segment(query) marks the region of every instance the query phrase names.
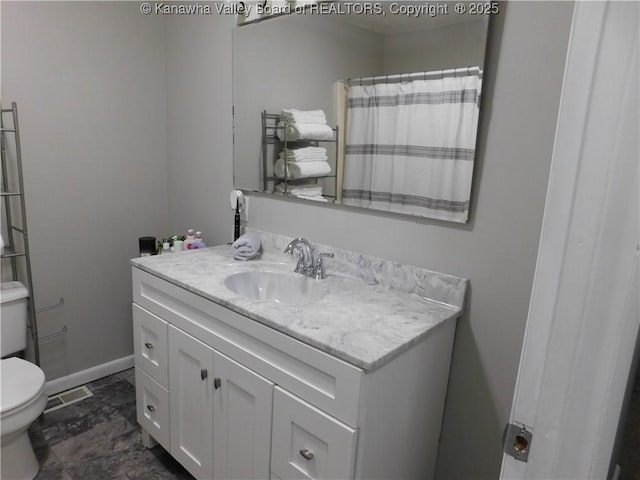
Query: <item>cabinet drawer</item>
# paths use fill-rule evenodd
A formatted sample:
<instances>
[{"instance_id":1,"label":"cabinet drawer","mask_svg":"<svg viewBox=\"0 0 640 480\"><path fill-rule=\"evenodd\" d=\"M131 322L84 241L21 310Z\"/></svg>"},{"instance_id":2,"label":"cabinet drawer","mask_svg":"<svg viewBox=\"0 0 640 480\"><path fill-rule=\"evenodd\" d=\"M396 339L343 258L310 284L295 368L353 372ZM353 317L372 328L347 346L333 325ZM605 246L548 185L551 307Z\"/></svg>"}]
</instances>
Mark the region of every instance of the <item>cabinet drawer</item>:
<instances>
[{"instance_id":1,"label":"cabinet drawer","mask_svg":"<svg viewBox=\"0 0 640 480\"><path fill-rule=\"evenodd\" d=\"M353 477L357 435L357 431L320 410L278 387L275 387L274 400L271 467L272 478L289 479L297 478L308 479L348 479Z\"/></svg>"},{"instance_id":2,"label":"cabinet drawer","mask_svg":"<svg viewBox=\"0 0 640 480\"><path fill-rule=\"evenodd\" d=\"M170 450L169 411L169 396L168 391L143 372L140 368L135 367L136 403L137 421L152 437L166 449Z\"/></svg>"},{"instance_id":3,"label":"cabinet drawer","mask_svg":"<svg viewBox=\"0 0 640 480\"><path fill-rule=\"evenodd\" d=\"M134 345L135 365L140 368L166 389L168 386L168 361L167 322L144 309L134 304L133 309L134 339Z\"/></svg>"}]
</instances>

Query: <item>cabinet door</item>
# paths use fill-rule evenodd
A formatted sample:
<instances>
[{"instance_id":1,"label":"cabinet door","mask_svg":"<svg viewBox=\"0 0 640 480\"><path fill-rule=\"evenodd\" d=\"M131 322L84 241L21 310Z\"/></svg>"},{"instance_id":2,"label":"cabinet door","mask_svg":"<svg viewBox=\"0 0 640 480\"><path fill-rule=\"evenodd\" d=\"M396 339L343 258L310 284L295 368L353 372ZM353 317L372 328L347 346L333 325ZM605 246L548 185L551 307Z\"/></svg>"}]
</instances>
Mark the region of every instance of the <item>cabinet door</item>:
<instances>
[{"instance_id":1,"label":"cabinet door","mask_svg":"<svg viewBox=\"0 0 640 480\"><path fill-rule=\"evenodd\" d=\"M171 453L191 474L198 478L205 479L212 479L212 458L213 372L213 349L196 339L169 325L169 386Z\"/></svg>"},{"instance_id":2,"label":"cabinet door","mask_svg":"<svg viewBox=\"0 0 640 480\"><path fill-rule=\"evenodd\" d=\"M214 478L219 480L230 479L244 480L269 478L270 465L271 423L273 396L273 383L222 354L216 351L214 355L214 421L213 466Z\"/></svg>"},{"instance_id":3,"label":"cabinet door","mask_svg":"<svg viewBox=\"0 0 640 480\"><path fill-rule=\"evenodd\" d=\"M276 386L274 396L271 478L290 479L346 479L353 478L357 431L345 424Z\"/></svg>"}]
</instances>

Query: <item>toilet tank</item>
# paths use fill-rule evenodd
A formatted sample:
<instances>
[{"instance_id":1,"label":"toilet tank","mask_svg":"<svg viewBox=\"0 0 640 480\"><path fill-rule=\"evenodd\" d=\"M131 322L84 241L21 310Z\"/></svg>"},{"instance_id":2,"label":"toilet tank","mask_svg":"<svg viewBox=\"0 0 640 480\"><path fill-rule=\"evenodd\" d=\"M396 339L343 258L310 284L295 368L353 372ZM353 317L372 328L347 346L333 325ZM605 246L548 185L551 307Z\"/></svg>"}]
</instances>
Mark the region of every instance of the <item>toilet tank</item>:
<instances>
[{"instance_id":1,"label":"toilet tank","mask_svg":"<svg viewBox=\"0 0 640 480\"><path fill-rule=\"evenodd\" d=\"M1 309L0 314L0 356L4 357L16 353L25 349L27 345L27 298L30 292L19 282L14 281L1 283L0 296Z\"/></svg>"}]
</instances>

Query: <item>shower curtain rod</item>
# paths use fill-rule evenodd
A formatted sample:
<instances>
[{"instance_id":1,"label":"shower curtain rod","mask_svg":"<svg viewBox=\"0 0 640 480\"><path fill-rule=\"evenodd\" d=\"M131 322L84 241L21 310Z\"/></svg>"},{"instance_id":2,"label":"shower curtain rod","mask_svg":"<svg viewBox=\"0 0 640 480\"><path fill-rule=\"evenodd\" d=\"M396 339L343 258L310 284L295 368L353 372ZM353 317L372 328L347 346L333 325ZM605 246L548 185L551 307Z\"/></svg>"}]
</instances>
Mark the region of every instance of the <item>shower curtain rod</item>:
<instances>
[{"instance_id":1,"label":"shower curtain rod","mask_svg":"<svg viewBox=\"0 0 640 480\"><path fill-rule=\"evenodd\" d=\"M477 74L482 77L482 70L477 66L464 67L426 72L403 73L399 74L385 75L357 78L352 78L347 80L348 85L355 85L398 82L404 80L423 80L456 76L465 76Z\"/></svg>"}]
</instances>

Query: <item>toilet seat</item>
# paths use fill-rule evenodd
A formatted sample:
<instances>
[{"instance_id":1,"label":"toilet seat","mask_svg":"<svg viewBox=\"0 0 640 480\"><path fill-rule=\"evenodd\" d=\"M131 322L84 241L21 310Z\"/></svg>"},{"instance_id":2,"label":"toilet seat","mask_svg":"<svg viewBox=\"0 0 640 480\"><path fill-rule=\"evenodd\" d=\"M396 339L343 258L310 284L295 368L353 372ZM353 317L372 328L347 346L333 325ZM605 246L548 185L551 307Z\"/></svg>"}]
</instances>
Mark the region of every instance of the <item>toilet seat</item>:
<instances>
[{"instance_id":1,"label":"toilet seat","mask_svg":"<svg viewBox=\"0 0 640 480\"><path fill-rule=\"evenodd\" d=\"M36 365L16 357L11 357L0 361L0 379L2 388L0 390L0 415L4 417L8 416L17 411L25 408L40 398L44 389L45 379L44 372Z\"/></svg>"}]
</instances>

